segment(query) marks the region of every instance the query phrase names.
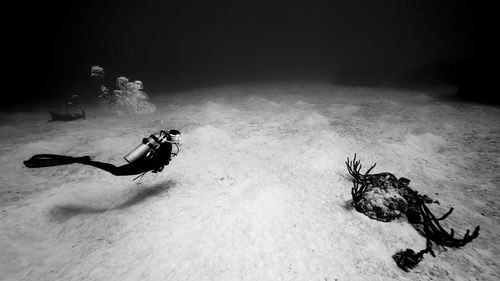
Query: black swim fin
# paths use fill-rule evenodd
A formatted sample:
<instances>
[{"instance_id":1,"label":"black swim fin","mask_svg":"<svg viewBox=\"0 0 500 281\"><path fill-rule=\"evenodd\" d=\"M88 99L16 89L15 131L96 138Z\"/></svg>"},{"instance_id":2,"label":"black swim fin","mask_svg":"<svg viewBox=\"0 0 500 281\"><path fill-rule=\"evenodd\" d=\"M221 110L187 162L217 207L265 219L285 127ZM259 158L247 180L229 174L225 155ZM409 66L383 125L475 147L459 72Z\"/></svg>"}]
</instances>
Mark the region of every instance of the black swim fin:
<instances>
[{"instance_id":1,"label":"black swim fin","mask_svg":"<svg viewBox=\"0 0 500 281\"><path fill-rule=\"evenodd\" d=\"M24 165L29 168L37 168L54 166L71 164L76 163L84 163L90 161L90 156L76 157L66 156L62 155L48 154L37 154L30 158L29 160L23 161Z\"/></svg>"}]
</instances>

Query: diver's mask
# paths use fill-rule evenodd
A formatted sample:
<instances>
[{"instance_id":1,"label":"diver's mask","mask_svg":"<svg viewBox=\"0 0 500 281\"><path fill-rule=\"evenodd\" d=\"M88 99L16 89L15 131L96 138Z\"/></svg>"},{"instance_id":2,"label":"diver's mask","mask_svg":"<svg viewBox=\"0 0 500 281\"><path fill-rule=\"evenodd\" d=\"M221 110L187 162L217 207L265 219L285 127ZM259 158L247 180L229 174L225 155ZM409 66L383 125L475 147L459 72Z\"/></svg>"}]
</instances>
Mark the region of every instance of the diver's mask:
<instances>
[{"instance_id":1,"label":"diver's mask","mask_svg":"<svg viewBox=\"0 0 500 281\"><path fill-rule=\"evenodd\" d=\"M181 145L181 137L180 133L178 134L169 134L171 140L169 141L172 143L176 144Z\"/></svg>"},{"instance_id":2,"label":"diver's mask","mask_svg":"<svg viewBox=\"0 0 500 281\"><path fill-rule=\"evenodd\" d=\"M180 131L176 130L171 130L168 132L169 138L170 139L166 141L169 142L177 147L177 151L171 153L171 157L175 157L179 152L180 151L181 139L181 135Z\"/></svg>"},{"instance_id":3,"label":"diver's mask","mask_svg":"<svg viewBox=\"0 0 500 281\"><path fill-rule=\"evenodd\" d=\"M180 145L181 145L181 135L180 131L176 130L171 130L167 132L163 131L161 131L162 134L167 135L168 135L167 142L169 142L173 144Z\"/></svg>"}]
</instances>

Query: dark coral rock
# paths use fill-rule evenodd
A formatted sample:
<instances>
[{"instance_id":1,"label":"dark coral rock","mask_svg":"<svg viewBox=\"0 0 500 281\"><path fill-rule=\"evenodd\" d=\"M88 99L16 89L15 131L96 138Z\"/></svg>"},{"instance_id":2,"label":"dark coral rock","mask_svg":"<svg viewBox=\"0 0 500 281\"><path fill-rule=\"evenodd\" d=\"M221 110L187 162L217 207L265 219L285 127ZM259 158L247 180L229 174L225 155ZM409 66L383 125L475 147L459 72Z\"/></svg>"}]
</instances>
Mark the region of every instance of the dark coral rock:
<instances>
[{"instance_id":1,"label":"dark coral rock","mask_svg":"<svg viewBox=\"0 0 500 281\"><path fill-rule=\"evenodd\" d=\"M406 201L395 189L391 188L386 189L384 188L373 187L368 191L364 193L357 205L357 210L363 213L369 217L376 220L386 222L392 221L400 217L405 214L408 207L408 205Z\"/></svg>"}]
</instances>

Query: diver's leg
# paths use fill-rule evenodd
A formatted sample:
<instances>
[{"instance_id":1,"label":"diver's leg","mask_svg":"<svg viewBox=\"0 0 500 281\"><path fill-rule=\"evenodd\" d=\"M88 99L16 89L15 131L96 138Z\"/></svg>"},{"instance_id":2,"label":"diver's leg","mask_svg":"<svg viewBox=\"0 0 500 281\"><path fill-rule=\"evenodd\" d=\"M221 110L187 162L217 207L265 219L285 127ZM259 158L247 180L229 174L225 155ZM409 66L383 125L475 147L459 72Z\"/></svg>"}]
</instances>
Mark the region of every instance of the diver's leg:
<instances>
[{"instance_id":1,"label":"diver's leg","mask_svg":"<svg viewBox=\"0 0 500 281\"><path fill-rule=\"evenodd\" d=\"M138 161L131 164L121 165L123 166L117 167L109 163L105 163L91 160L90 156L76 157L66 156L62 155L48 154L37 154L30 158L30 159L23 162L26 167L31 168L37 168L78 163L93 166L109 172L114 175L120 176L129 175L135 175L152 170L154 167L150 166L152 165L146 161Z\"/></svg>"},{"instance_id":2,"label":"diver's leg","mask_svg":"<svg viewBox=\"0 0 500 281\"><path fill-rule=\"evenodd\" d=\"M83 162L79 162L79 163L92 166L106 171L114 175L119 176L132 175L136 175L150 170L150 168L146 166L133 164L126 164L118 167L112 164L95 161L81 161Z\"/></svg>"}]
</instances>

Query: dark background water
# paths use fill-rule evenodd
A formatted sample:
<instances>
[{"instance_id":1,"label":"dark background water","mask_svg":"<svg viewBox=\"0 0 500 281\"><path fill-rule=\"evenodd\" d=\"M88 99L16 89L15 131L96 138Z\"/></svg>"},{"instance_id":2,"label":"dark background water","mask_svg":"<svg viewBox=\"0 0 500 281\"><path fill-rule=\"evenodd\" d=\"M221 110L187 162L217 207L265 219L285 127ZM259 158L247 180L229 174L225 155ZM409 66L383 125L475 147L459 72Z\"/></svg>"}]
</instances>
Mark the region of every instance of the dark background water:
<instances>
[{"instance_id":1,"label":"dark background water","mask_svg":"<svg viewBox=\"0 0 500 281\"><path fill-rule=\"evenodd\" d=\"M316 80L345 85L418 88L444 84L454 86L459 98L489 103L498 103L498 94L492 91L492 13L493 9L477 1L388 0L384 1L354 0L349 1L83 1L67 1L63 3L21 2L3 12L12 16L3 22L8 36L6 56L10 75L9 79L15 88L14 92L4 99L3 106L24 103L38 103L49 100L63 99L77 93L85 97L94 97L96 86L90 78L90 66L95 65L103 66L107 74L105 82L112 86L117 75L142 80L150 93L232 83L284 80Z\"/></svg>"}]
</instances>

